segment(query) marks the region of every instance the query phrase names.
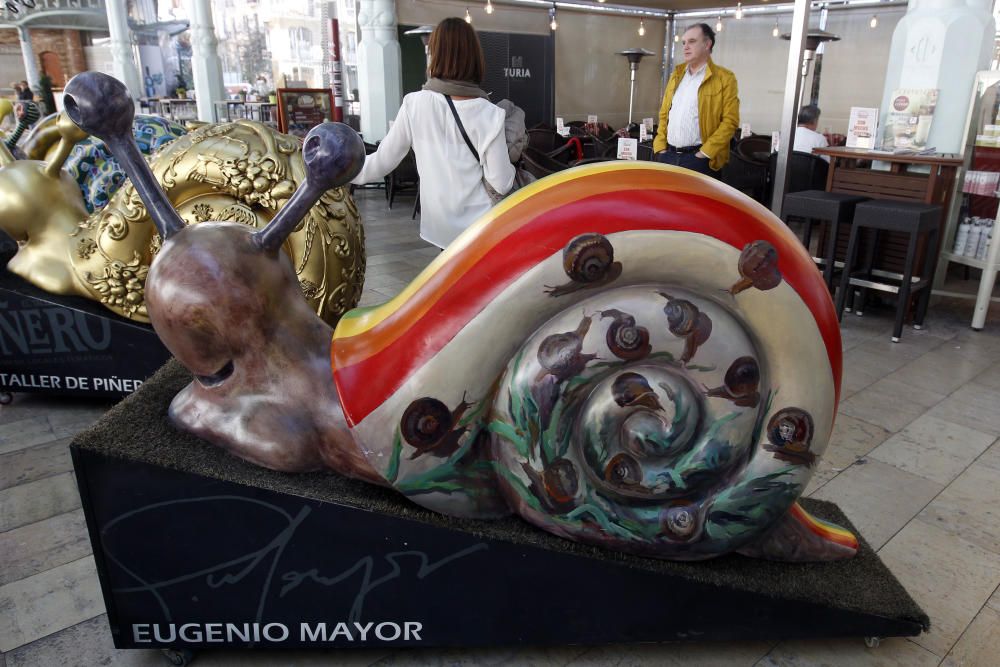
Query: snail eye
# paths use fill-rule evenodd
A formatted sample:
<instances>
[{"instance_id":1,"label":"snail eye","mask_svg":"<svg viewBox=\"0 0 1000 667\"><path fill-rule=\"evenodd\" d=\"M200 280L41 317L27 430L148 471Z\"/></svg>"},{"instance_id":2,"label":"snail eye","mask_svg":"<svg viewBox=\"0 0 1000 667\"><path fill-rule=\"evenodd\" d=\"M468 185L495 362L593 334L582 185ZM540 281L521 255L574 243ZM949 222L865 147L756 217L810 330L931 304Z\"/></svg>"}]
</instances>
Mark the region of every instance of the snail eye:
<instances>
[{"instance_id":1,"label":"snail eye","mask_svg":"<svg viewBox=\"0 0 1000 667\"><path fill-rule=\"evenodd\" d=\"M202 385L206 387L214 387L221 384L232 375L234 368L233 360L230 360L217 371L209 375L194 375L195 379Z\"/></svg>"}]
</instances>

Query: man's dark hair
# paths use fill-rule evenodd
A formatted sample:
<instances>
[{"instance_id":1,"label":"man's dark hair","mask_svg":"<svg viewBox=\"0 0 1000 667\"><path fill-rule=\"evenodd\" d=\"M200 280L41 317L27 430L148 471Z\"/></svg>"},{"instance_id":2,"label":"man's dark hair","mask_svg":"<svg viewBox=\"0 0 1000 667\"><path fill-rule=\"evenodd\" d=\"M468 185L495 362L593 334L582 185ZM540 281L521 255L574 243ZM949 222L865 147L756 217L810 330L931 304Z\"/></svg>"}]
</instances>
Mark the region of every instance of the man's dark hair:
<instances>
[{"instance_id":1,"label":"man's dark hair","mask_svg":"<svg viewBox=\"0 0 1000 667\"><path fill-rule=\"evenodd\" d=\"M797 121L799 125L809 125L818 123L821 111L816 105L806 105L801 108L798 114Z\"/></svg>"},{"instance_id":2,"label":"man's dark hair","mask_svg":"<svg viewBox=\"0 0 1000 667\"><path fill-rule=\"evenodd\" d=\"M693 29L700 29L703 35L711 42L710 51L711 53L713 51L716 40L716 34L712 28L706 23L696 23L698 24L693 24L687 27L684 32Z\"/></svg>"}]
</instances>

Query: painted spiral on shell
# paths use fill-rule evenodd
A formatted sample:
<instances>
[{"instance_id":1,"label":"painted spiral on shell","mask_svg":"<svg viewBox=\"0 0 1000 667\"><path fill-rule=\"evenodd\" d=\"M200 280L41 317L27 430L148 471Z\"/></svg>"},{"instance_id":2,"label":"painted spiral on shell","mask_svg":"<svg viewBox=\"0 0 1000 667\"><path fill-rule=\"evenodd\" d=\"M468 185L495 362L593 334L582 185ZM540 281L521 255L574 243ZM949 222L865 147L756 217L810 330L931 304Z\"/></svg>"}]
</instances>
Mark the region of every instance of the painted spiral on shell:
<instances>
[{"instance_id":1,"label":"painted spiral on shell","mask_svg":"<svg viewBox=\"0 0 1000 667\"><path fill-rule=\"evenodd\" d=\"M607 291L576 306L586 315L563 313L547 323L526 343L503 379L499 400L494 405L500 421L512 424L514 436L497 439L494 451L502 468L529 474L504 476L508 498L524 514L585 540L588 532L620 542L626 548L642 551L652 544L661 555L666 548L674 557L697 559L736 547L747 536L764 530L798 495L800 485L781 476L763 480L747 471L763 428L768 396L775 392L757 358L762 355L736 311L719 302L671 285L668 290L638 286ZM620 355L617 336L624 327L644 331L642 354ZM531 483L536 478L562 480L560 484ZM609 302L617 304L614 310L600 307Z\"/></svg>"}]
</instances>

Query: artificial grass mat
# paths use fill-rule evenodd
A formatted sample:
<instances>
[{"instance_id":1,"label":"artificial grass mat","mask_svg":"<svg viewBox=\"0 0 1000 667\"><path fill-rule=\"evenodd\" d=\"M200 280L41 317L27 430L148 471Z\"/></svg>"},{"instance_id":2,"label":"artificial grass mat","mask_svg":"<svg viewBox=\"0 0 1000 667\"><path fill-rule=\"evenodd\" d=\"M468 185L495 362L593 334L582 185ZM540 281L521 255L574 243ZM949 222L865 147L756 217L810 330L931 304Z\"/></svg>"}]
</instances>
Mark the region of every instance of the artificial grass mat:
<instances>
[{"instance_id":1,"label":"artificial grass mat","mask_svg":"<svg viewBox=\"0 0 1000 667\"><path fill-rule=\"evenodd\" d=\"M172 359L137 391L110 410L97 424L75 437L74 446L109 456L149 464L248 486L365 509L491 539L601 560L634 568L686 578L698 582L737 589L781 599L791 599L916 623L928 630L930 620L834 503L804 498L799 502L813 515L851 529L860 539L859 553L852 559L840 562L799 564L773 562L732 555L694 563L651 559L580 544L548 534L515 517L491 521L452 518L426 510L392 490L345 478L331 472L296 474L276 472L247 463L190 434L174 428L166 416L172 397L191 380L190 373Z\"/></svg>"}]
</instances>

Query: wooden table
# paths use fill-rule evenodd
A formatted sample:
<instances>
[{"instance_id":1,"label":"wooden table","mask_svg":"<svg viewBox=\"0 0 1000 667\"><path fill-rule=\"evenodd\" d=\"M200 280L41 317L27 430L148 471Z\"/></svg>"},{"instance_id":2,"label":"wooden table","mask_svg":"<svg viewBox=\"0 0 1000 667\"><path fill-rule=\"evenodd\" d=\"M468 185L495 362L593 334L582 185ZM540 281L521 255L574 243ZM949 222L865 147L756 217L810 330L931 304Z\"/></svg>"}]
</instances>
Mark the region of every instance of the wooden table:
<instances>
[{"instance_id":1,"label":"wooden table","mask_svg":"<svg viewBox=\"0 0 1000 667\"><path fill-rule=\"evenodd\" d=\"M943 234L957 175L964 158L958 154L912 155L895 155L866 150L840 147L815 148L812 153L830 157L830 162L826 190L830 192L848 193L871 198L922 202L942 206L940 233ZM906 236L899 234L881 234L879 246L875 252L875 268L901 274L906 252ZM843 225L837 240L839 257L845 255L850 228ZM888 164L888 171L871 169L873 160ZM930 261L937 263L938 248L931 249Z\"/></svg>"}]
</instances>

